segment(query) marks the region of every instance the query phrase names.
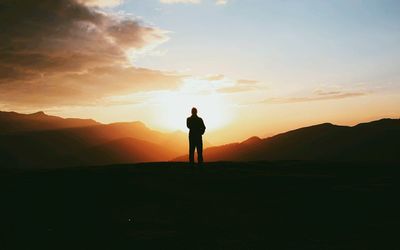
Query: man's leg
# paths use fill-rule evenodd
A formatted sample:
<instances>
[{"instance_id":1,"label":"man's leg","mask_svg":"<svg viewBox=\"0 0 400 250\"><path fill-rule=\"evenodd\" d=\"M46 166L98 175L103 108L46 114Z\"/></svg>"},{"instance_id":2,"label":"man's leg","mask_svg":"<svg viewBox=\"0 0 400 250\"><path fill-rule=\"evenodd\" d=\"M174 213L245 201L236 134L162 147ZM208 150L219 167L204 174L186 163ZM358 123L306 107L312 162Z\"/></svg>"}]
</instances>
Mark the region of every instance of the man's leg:
<instances>
[{"instance_id":1,"label":"man's leg","mask_svg":"<svg viewBox=\"0 0 400 250\"><path fill-rule=\"evenodd\" d=\"M189 136L189 161L192 165L194 162L194 158L195 144L193 138L190 138Z\"/></svg>"},{"instance_id":2,"label":"man's leg","mask_svg":"<svg viewBox=\"0 0 400 250\"><path fill-rule=\"evenodd\" d=\"M197 149L198 159L198 163L201 164L203 163L203 145L202 138L200 137L197 142Z\"/></svg>"}]
</instances>

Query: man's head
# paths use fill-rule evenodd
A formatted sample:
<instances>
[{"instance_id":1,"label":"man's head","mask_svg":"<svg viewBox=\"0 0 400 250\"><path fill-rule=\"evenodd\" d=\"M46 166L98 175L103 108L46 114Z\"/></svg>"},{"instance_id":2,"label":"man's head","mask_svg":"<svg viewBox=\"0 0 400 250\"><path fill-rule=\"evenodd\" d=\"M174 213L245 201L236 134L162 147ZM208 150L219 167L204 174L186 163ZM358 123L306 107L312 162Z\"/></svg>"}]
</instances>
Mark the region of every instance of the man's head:
<instances>
[{"instance_id":1,"label":"man's head","mask_svg":"<svg viewBox=\"0 0 400 250\"><path fill-rule=\"evenodd\" d=\"M194 106L191 111L192 115L196 116L197 114L197 110Z\"/></svg>"}]
</instances>

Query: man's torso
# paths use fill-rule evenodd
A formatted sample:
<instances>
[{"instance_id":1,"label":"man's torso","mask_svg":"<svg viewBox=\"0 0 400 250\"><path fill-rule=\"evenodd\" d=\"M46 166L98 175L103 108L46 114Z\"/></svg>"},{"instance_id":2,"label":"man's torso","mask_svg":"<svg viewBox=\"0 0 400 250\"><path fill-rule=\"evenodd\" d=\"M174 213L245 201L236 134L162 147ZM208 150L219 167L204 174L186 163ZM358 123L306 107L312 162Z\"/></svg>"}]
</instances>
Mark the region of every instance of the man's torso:
<instances>
[{"instance_id":1,"label":"man's torso","mask_svg":"<svg viewBox=\"0 0 400 250\"><path fill-rule=\"evenodd\" d=\"M189 132L189 136L201 136L204 132L205 127L204 126L203 120L199 117L195 116L192 116L188 118L187 119L188 126L190 130Z\"/></svg>"}]
</instances>

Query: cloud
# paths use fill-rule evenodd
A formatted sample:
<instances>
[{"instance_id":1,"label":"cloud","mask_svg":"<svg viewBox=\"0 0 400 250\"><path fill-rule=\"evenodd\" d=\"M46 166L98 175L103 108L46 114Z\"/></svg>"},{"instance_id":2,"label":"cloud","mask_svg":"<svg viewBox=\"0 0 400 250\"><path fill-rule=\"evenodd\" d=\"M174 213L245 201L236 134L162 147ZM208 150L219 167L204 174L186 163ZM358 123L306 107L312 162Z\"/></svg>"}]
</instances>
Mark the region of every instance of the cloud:
<instances>
[{"instance_id":1,"label":"cloud","mask_svg":"<svg viewBox=\"0 0 400 250\"><path fill-rule=\"evenodd\" d=\"M338 92L334 91L336 92L327 92L322 94L318 94L313 96L304 97L300 97L278 98L270 98L262 101L259 103L277 104L296 103L305 102L316 101L329 100L342 99L346 98L362 96L366 95L366 93L358 92Z\"/></svg>"},{"instance_id":2,"label":"cloud","mask_svg":"<svg viewBox=\"0 0 400 250\"><path fill-rule=\"evenodd\" d=\"M77 0L78 3L80 3L84 4L88 6L103 7L111 7L116 6L122 4L123 0Z\"/></svg>"},{"instance_id":3,"label":"cloud","mask_svg":"<svg viewBox=\"0 0 400 250\"><path fill-rule=\"evenodd\" d=\"M202 0L160 0L160 3L167 4L198 4L202 2ZM228 2L228 0L215 0L215 4L218 5L226 5Z\"/></svg>"},{"instance_id":4,"label":"cloud","mask_svg":"<svg viewBox=\"0 0 400 250\"><path fill-rule=\"evenodd\" d=\"M240 80L235 81L234 85L232 86L228 86L217 89L217 92L226 94L242 92L248 91L257 90L264 88L266 88L258 84L260 82L255 80L240 79Z\"/></svg>"},{"instance_id":5,"label":"cloud","mask_svg":"<svg viewBox=\"0 0 400 250\"><path fill-rule=\"evenodd\" d=\"M60 76L56 75L50 77L43 82L28 83L16 86L10 84L4 85L0 94L0 99L10 104L16 105L40 107L63 105L73 106L74 105L90 105L104 101L107 97L115 95L122 95L128 93L148 91L153 90L177 88L181 82L181 76L175 74L141 68L112 66L106 67L93 68L83 73L72 73Z\"/></svg>"},{"instance_id":6,"label":"cloud","mask_svg":"<svg viewBox=\"0 0 400 250\"><path fill-rule=\"evenodd\" d=\"M225 77L225 76L221 74L216 74L218 75L211 75L204 78L203 79L203 80L210 81L219 81L224 79Z\"/></svg>"},{"instance_id":7,"label":"cloud","mask_svg":"<svg viewBox=\"0 0 400 250\"><path fill-rule=\"evenodd\" d=\"M343 93L340 91L326 91L318 90L314 92L316 93L314 94L325 96L333 95L337 95Z\"/></svg>"},{"instance_id":8,"label":"cloud","mask_svg":"<svg viewBox=\"0 0 400 250\"><path fill-rule=\"evenodd\" d=\"M180 77L165 72L135 68L131 66L126 56L128 51L137 51L152 47L167 40L166 32L158 28L146 25L138 20L115 14L103 12L92 5L101 6L115 4L121 1L77 0L27 0L21 1L5 0L0 3L0 28L1 32L0 47L0 103L8 102L28 104L27 103L61 105L73 104L77 101L81 103L124 91L138 91L152 89L160 89L175 88Z\"/></svg>"},{"instance_id":9,"label":"cloud","mask_svg":"<svg viewBox=\"0 0 400 250\"><path fill-rule=\"evenodd\" d=\"M165 41L168 39L165 34L165 32L157 28L144 26L136 21L132 20L121 20L123 21L114 22L109 25L106 30L106 33L113 42L122 48L130 49L131 48L135 49L144 47L155 42L160 43Z\"/></svg>"},{"instance_id":10,"label":"cloud","mask_svg":"<svg viewBox=\"0 0 400 250\"><path fill-rule=\"evenodd\" d=\"M239 86L226 87L218 89L217 92L222 93L228 94L231 93L245 92L246 91L256 90L257 88L253 86L249 86L237 85Z\"/></svg>"},{"instance_id":11,"label":"cloud","mask_svg":"<svg viewBox=\"0 0 400 250\"><path fill-rule=\"evenodd\" d=\"M2 38L0 42L0 72L10 69L19 76L27 74L31 77L35 75L42 77L50 74L82 71L89 68L113 64L122 64L126 63L125 51L129 49L141 49L153 43L161 42L166 40L165 33L156 28L146 26L134 20L124 20L112 15L100 12L70 0L47 0L39 1L27 0L22 4L17 4L12 1L6 1L2 9L6 11L0 15L0 27L2 31ZM0 77L0 83L4 83L4 79ZM8 73L7 81L12 76Z\"/></svg>"},{"instance_id":12,"label":"cloud","mask_svg":"<svg viewBox=\"0 0 400 250\"><path fill-rule=\"evenodd\" d=\"M201 0L160 0L160 3L169 4L185 3L197 4L201 2Z\"/></svg>"},{"instance_id":13,"label":"cloud","mask_svg":"<svg viewBox=\"0 0 400 250\"><path fill-rule=\"evenodd\" d=\"M216 0L215 3L217 5L226 5L228 2L228 0Z\"/></svg>"},{"instance_id":14,"label":"cloud","mask_svg":"<svg viewBox=\"0 0 400 250\"><path fill-rule=\"evenodd\" d=\"M260 82L256 80L254 80L241 79L236 81L238 84L256 84Z\"/></svg>"},{"instance_id":15,"label":"cloud","mask_svg":"<svg viewBox=\"0 0 400 250\"><path fill-rule=\"evenodd\" d=\"M264 89L266 87L259 83L259 81L253 80L244 79L234 80L230 79L226 76L222 74L217 74L213 75L209 75L205 77L197 79L202 81L207 85L212 86L213 90L219 93L225 94L229 94L248 91ZM204 93L209 95L209 92Z\"/></svg>"}]
</instances>

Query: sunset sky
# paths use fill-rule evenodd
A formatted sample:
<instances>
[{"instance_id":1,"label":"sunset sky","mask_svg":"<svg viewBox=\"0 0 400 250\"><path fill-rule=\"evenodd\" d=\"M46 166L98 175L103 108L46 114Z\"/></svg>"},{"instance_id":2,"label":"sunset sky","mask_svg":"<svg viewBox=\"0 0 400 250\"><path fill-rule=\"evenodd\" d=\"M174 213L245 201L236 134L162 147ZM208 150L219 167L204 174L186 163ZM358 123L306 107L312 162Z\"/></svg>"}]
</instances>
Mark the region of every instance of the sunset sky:
<instances>
[{"instance_id":1,"label":"sunset sky","mask_svg":"<svg viewBox=\"0 0 400 250\"><path fill-rule=\"evenodd\" d=\"M69 117L91 118L106 123L121 121L142 121L151 128L163 131L186 130L185 121L193 106L197 107L207 126L206 139L213 144L217 144L243 140L254 135L264 137L299 127L326 122L344 125L351 125L385 117L400 118L400 1L376 0L308 0L71 0L2 0L0 4L0 110L28 113L43 110L48 114Z\"/></svg>"}]
</instances>

